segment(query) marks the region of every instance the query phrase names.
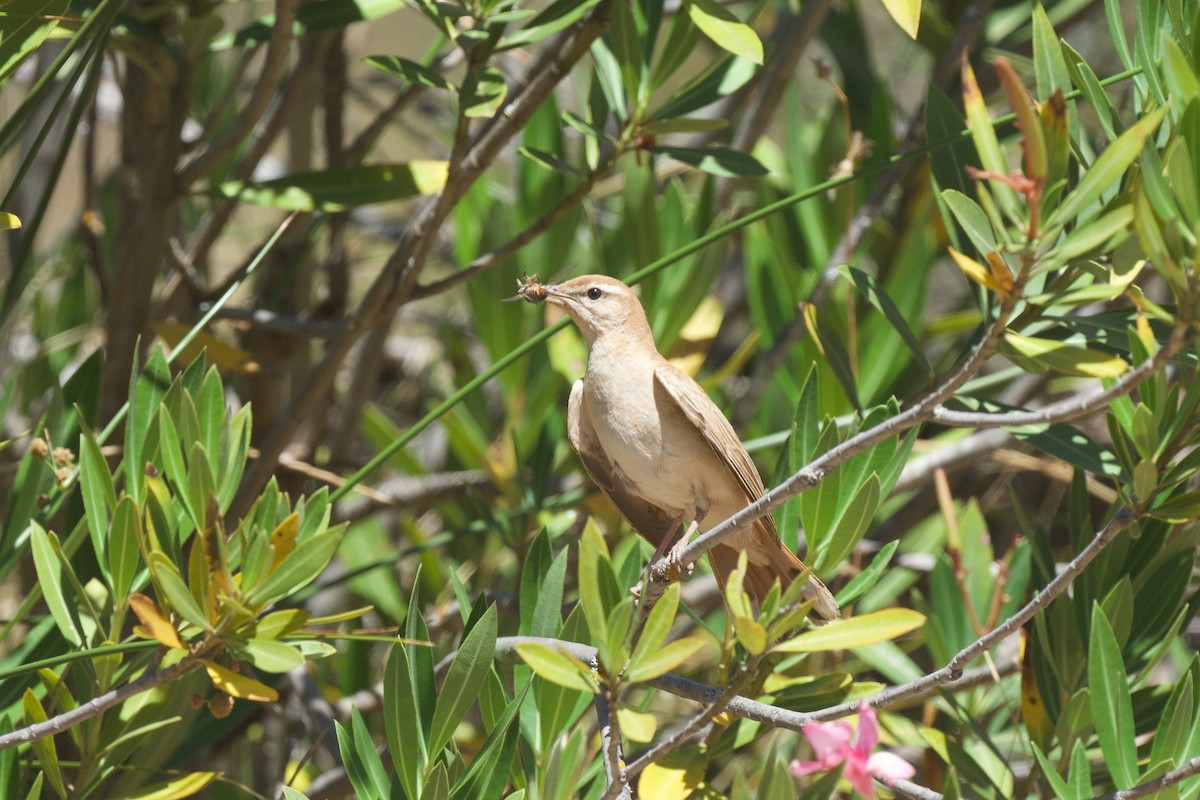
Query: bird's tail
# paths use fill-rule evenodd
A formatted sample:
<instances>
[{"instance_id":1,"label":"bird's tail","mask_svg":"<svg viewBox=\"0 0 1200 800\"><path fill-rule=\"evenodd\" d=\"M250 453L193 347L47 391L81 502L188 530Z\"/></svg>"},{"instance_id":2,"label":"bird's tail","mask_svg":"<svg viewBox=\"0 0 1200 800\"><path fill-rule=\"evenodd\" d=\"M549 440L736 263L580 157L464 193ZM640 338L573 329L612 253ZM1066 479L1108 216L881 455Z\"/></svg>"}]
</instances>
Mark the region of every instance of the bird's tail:
<instances>
[{"instance_id":1,"label":"bird's tail","mask_svg":"<svg viewBox=\"0 0 1200 800\"><path fill-rule=\"evenodd\" d=\"M804 591L805 599L815 599L813 614L818 620L825 622L838 618L840 611L832 594L818 577L814 575L793 552L777 540L778 556L770 559L765 565L749 562L744 580L744 588L756 602L761 603L773 583L778 579L785 590L793 581L803 575L807 575L807 585ZM736 569L739 557L739 549L725 545L717 545L708 552L711 565L720 587L724 587L729 575Z\"/></svg>"}]
</instances>

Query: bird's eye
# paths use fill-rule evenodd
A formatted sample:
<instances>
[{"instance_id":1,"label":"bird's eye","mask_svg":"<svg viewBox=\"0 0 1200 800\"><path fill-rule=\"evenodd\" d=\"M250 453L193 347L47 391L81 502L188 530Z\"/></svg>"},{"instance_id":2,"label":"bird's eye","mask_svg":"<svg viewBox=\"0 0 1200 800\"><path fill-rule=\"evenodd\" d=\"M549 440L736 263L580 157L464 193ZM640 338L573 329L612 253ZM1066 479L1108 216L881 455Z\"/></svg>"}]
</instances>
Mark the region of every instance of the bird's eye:
<instances>
[{"instance_id":1,"label":"bird's eye","mask_svg":"<svg viewBox=\"0 0 1200 800\"><path fill-rule=\"evenodd\" d=\"M587 290L587 297L592 300L598 300L603 294L602 290L598 287L593 286Z\"/></svg>"}]
</instances>

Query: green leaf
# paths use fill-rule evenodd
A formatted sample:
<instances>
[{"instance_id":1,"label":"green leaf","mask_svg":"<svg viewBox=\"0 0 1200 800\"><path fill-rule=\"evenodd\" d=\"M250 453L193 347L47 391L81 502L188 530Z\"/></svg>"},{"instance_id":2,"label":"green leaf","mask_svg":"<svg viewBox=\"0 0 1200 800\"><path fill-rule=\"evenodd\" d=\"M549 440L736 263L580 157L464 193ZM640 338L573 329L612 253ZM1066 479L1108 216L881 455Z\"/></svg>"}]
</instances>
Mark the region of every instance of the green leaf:
<instances>
[{"instance_id":1,"label":"green leaf","mask_svg":"<svg viewBox=\"0 0 1200 800\"><path fill-rule=\"evenodd\" d=\"M1149 515L1157 519L1174 524L1180 524L1200 518L1200 489L1181 494L1166 501L1148 511Z\"/></svg>"},{"instance_id":2,"label":"green leaf","mask_svg":"<svg viewBox=\"0 0 1200 800\"><path fill-rule=\"evenodd\" d=\"M75 619L64 595L62 572L63 568L50 538L56 535L45 530L34 520L30 520L31 548L39 586L53 618L60 631L67 640L78 647L83 645L83 637L76 625Z\"/></svg>"},{"instance_id":3,"label":"green leaf","mask_svg":"<svg viewBox=\"0 0 1200 800\"><path fill-rule=\"evenodd\" d=\"M729 57L697 77L680 89L661 107L652 114L653 119L668 119L685 115L711 104L735 92L747 83L755 75L756 67L754 62L745 58Z\"/></svg>"},{"instance_id":4,"label":"green leaf","mask_svg":"<svg viewBox=\"0 0 1200 800\"><path fill-rule=\"evenodd\" d=\"M277 640L254 638L246 640L240 644L240 649L245 658L255 667L265 672L272 673L284 673L302 665L304 661L303 655L293 646Z\"/></svg>"},{"instance_id":5,"label":"green leaf","mask_svg":"<svg viewBox=\"0 0 1200 800\"><path fill-rule=\"evenodd\" d=\"M455 730L479 695L482 686L492 665L497 633L497 613L494 603L485 612L465 636L447 673L438 697L429 736L428 751L436 755L450 740Z\"/></svg>"},{"instance_id":6,"label":"green leaf","mask_svg":"<svg viewBox=\"0 0 1200 800\"><path fill-rule=\"evenodd\" d=\"M627 670L625 676L628 681L635 683L654 679L676 668L701 650L706 642L698 637L686 637L671 642Z\"/></svg>"},{"instance_id":7,"label":"green leaf","mask_svg":"<svg viewBox=\"0 0 1200 800\"><path fill-rule=\"evenodd\" d=\"M293 550L265 580L251 592L251 602L269 604L302 588L318 576L329 563L341 542L346 530L346 523L311 537Z\"/></svg>"},{"instance_id":8,"label":"green leaf","mask_svg":"<svg viewBox=\"0 0 1200 800\"><path fill-rule=\"evenodd\" d=\"M451 796L455 800L474 800L478 798L499 797L506 783L519 737L519 726L513 728L513 722L518 719L518 712L525 699L530 683L526 684L504 710L490 734L486 743L476 756L469 767L452 789Z\"/></svg>"},{"instance_id":9,"label":"green leaf","mask_svg":"<svg viewBox=\"0 0 1200 800\"><path fill-rule=\"evenodd\" d=\"M501 72L493 66L485 64L473 64L469 70L459 93L459 101L463 115L469 118L492 118L507 96L507 85Z\"/></svg>"},{"instance_id":10,"label":"green leaf","mask_svg":"<svg viewBox=\"0 0 1200 800\"><path fill-rule=\"evenodd\" d=\"M879 506L881 487L879 477L872 473L858 489L851 500L841 508L834 524L824 544L814 569L823 574L826 570L830 570L852 552L865 533Z\"/></svg>"},{"instance_id":11,"label":"green leaf","mask_svg":"<svg viewBox=\"0 0 1200 800\"><path fill-rule=\"evenodd\" d=\"M359 710L355 707L352 711L351 734L339 722L335 722L337 737L347 776L355 790L356 796L365 800L386 800L390 795L390 784L380 758L373 744L372 739Z\"/></svg>"},{"instance_id":12,"label":"green leaf","mask_svg":"<svg viewBox=\"0 0 1200 800\"><path fill-rule=\"evenodd\" d=\"M665 155L714 175L729 177L758 177L768 174L768 170L752 156L726 147L715 146L702 148L694 148L659 145L649 149L653 152Z\"/></svg>"},{"instance_id":13,"label":"green leaf","mask_svg":"<svg viewBox=\"0 0 1200 800\"><path fill-rule=\"evenodd\" d=\"M920 343L910 328L902 313L879 282L872 276L860 270L844 265L841 269L851 278L861 294L878 310L883 313L893 329L898 333L920 366L931 378L935 376L935 371L927 359Z\"/></svg>"},{"instance_id":14,"label":"green leaf","mask_svg":"<svg viewBox=\"0 0 1200 800\"><path fill-rule=\"evenodd\" d=\"M516 644L516 650L522 661L538 675L546 680L569 689L595 694L599 689L592 675L590 667L567 653L537 642L528 642Z\"/></svg>"},{"instance_id":15,"label":"green leaf","mask_svg":"<svg viewBox=\"0 0 1200 800\"><path fill-rule=\"evenodd\" d=\"M397 644L392 647L385 669L384 680L384 727L396 774L407 796L413 798L420 796L427 760L426 740L419 715L411 712L416 698L408 661L408 645Z\"/></svg>"},{"instance_id":16,"label":"green leaf","mask_svg":"<svg viewBox=\"0 0 1200 800\"><path fill-rule=\"evenodd\" d=\"M217 193L227 198L286 210L307 211L340 211L359 206L436 193L443 187L447 174L447 161L414 160L407 162L388 164L365 165L291 174L282 178L262 182L230 181L220 184L216 189Z\"/></svg>"},{"instance_id":17,"label":"green leaf","mask_svg":"<svg viewBox=\"0 0 1200 800\"><path fill-rule=\"evenodd\" d=\"M836 596L837 605L844 608L862 596L875 586L890 562L899 545L899 540L893 540L883 546L868 566L846 584Z\"/></svg>"},{"instance_id":18,"label":"green leaf","mask_svg":"<svg viewBox=\"0 0 1200 800\"><path fill-rule=\"evenodd\" d=\"M763 65L763 48L761 40L751 27L736 17L727 9L713 0L690 0L686 5L689 17L700 31L719 47L736 56L744 58L756 64Z\"/></svg>"},{"instance_id":19,"label":"green leaf","mask_svg":"<svg viewBox=\"0 0 1200 800\"><path fill-rule=\"evenodd\" d=\"M117 504L113 514L111 529L109 558L111 573L111 585L115 601L121 602L126 597L138 570L140 554L139 542L141 538L140 521L137 507L131 497L123 496Z\"/></svg>"},{"instance_id":20,"label":"green leaf","mask_svg":"<svg viewBox=\"0 0 1200 800\"><path fill-rule=\"evenodd\" d=\"M125 439L124 466L126 491L141 508L144 500L145 470L147 454L143 452L150 426L165 393L171 382L170 369L161 347L155 347L144 369L140 371L135 362L131 376L129 409L125 425Z\"/></svg>"},{"instance_id":21,"label":"green leaf","mask_svg":"<svg viewBox=\"0 0 1200 800\"><path fill-rule=\"evenodd\" d=\"M184 619L201 630L209 630L211 626L208 616L199 606L183 579L179 569L165 556L158 552L151 552L148 565L157 585L161 588L172 608Z\"/></svg>"},{"instance_id":22,"label":"green leaf","mask_svg":"<svg viewBox=\"0 0 1200 800\"><path fill-rule=\"evenodd\" d=\"M1059 39L1041 3L1036 3L1032 10L1032 19L1035 74L1038 100L1045 101L1057 90L1061 89L1065 93L1072 89L1070 77Z\"/></svg>"},{"instance_id":23,"label":"green leaf","mask_svg":"<svg viewBox=\"0 0 1200 800\"><path fill-rule=\"evenodd\" d=\"M12 213L0 211L0 231L20 229L22 226L20 219Z\"/></svg>"},{"instance_id":24,"label":"green leaf","mask_svg":"<svg viewBox=\"0 0 1200 800\"><path fill-rule=\"evenodd\" d=\"M1118 789L1129 789L1137 782L1138 772L1132 702L1124 663L1111 626L1099 604L1094 604L1091 617L1091 633L1087 671L1092 715L1102 751L1105 755L1104 762Z\"/></svg>"},{"instance_id":25,"label":"green leaf","mask_svg":"<svg viewBox=\"0 0 1200 800\"><path fill-rule=\"evenodd\" d=\"M892 18L909 37L915 40L917 36L921 10L921 0L882 0L884 7Z\"/></svg>"},{"instance_id":26,"label":"green leaf","mask_svg":"<svg viewBox=\"0 0 1200 800\"><path fill-rule=\"evenodd\" d=\"M389 74L416 85L420 85L430 88L456 91L456 87L451 82L435 71L421 64L400 57L387 55L373 55L365 59L367 64Z\"/></svg>"},{"instance_id":27,"label":"green leaf","mask_svg":"<svg viewBox=\"0 0 1200 800\"><path fill-rule=\"evenodd\" d=\"M574 24L589 10L598 4L599 0L555 0L521 28L503 39L493 48L493 52L531 45L547 37Z\"/></svg>"},{"instance_id":28,"label":"green leaf","mask_svg":"<svg viewBox=\"0 0 1200 800\"><path fill-rule=\"evenodd\" d=\"M1150 112L1127 130L1115 141L1110 144L1084 173L1079 185L1063 201L1046 222L1047 231L1072 219L1123 178L1129 168L1139 157L1147 140L1159 126L1166 112L1166 107L1160 107Z\"/></svg>"},{"instance_id":29,"label":"green leaf","mask_svg":"<svg viewBox=\"0 0 1200 800\"><path fill-rule=\"evenodd\" d=\"M900 608L891 608L847 619L835 620L821 627L803 633L789 640L777 644L772 650L778 652L819 652L857 648L892 639L917 629L925 624L925 616L913 610Z\"/></svg>"},{"instance_id":30,"label":"green leaf","mask_svg":"<svg viewBox=\"0 0 1200 800\"><path fill-rule=\"evenodd\" d=\"M611 569L608 564L607 548L601 535L593 520L589 519L580 538L578 564L579 599L584 611L592 637L592 641L600 643L606 639L606 624L607 616L601 588L600 569Z\"/></svg>"},{"instance_id":31,"label":"green leaf","mask_svg":"<svg viewBox=\"0 0 1200 800\"><path fill-rule=\"evenodd\" d=\"M6 81L25 59L43 43L69 10L69 0L6 0L0 20L0 83ZM10 214L0 214L1 217L17 218ZM0 220L0 230L6 229L3 224L4 220ZM19 221L13 227L20 227Z\"/></svg>"},{"instance_id":32,"label":"green leaf","mask_svg":"<svg viewBox=\"0 0 1200 800\"><path fill-rule=\"evenodd\" d=\"M355 22L372 20L398 11L411 5L404 0L315 0L299 7L292 35L299 39L307 34L344 27ZM269 14L259 18L254 22L213 42L209 50L218 51L236 46L265 43L269 38L274 25L275 15Z\"/></svg>"},{"instance_id":33,"label":"green leaf","mask_svg":"<svg viewBox=\"0 0 1200 800\"><path fill-rule=\"evenodd\" d=\"M678 582L670 585L650 613L626 671L635 670L640 663L654 656L664 644L674 622L678 606L681 587Z\"/></svg>"},{"instance_id":34,"label":"green leaf","mask_svg":"<svg viewBox=\"0 0 1200 800\"><path fill-rule=\"evenodd\" d=\"M109 534L109 515L117 504L111 474L94 436L77 407L76 412L81 431L80 440L80 485L89 533L98 562L106 579L111 585L111 576L107 554Z\"/></svg>"},{"instance_id":35,"label":"green leaf","mask_svg":"<svg viewBox=\"0 0 1200 800\"><path fill-rule=\"evenodd\" d=\"M976 202L958 190L946 189L941 194L943 200L980 255L985 256L996 249L995 235L992 225L983 209Z\"/></svg>"},{"instance_id":36,"label":"green leaf","mask_svg":"<svg viewBox=\"0 0 1200 800\"><path fill-rule=\"evenodd\" d=\"M44 772L58 795L63 798L68 797L55 742L53 737L46 737L32 742L32 747ZM48 722L48 716L32 688L26 688L22 696L22 720L26 726Z\"/></svg>"}]
</instances>

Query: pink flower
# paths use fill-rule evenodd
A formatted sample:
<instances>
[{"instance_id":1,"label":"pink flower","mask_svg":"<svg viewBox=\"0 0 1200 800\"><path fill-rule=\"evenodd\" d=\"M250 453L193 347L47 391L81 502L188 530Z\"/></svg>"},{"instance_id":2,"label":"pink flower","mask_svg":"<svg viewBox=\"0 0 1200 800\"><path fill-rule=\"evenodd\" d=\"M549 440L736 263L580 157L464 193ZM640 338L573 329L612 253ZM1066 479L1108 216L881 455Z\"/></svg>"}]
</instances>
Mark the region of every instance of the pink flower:
<instances>
[{"instance_id":1,"label":"pink flower","mask_svg":"<svg viewBox=\"0 0 1200 800\"><path fill-rule=\"evenodd\" d=\"M852 727L846 722L821 723L815 722L804 724L803 731L814 751L816 761L791 761L790 771L798 778L844 765L843 776L861 796L872 800L876 797L873 779L878 778L887 784L899 779L908 779L916 773L914 767L896 755L884 752L871 754L878 742L878 726L876 712L864 699L859 702L859 720L857 741L851 745Z\"/></svg>"}]
</instances>

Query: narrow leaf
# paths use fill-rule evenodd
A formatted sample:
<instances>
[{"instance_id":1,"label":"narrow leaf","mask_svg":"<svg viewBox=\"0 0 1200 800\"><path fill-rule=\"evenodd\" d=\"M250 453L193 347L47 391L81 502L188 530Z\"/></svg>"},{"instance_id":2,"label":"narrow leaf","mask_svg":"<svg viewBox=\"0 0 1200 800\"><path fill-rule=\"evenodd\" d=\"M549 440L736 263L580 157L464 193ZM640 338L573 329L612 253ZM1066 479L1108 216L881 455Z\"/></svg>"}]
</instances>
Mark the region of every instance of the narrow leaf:
<instances>
[{"instance_id":1,"label":"narrow leaf","mask_svg":"<svg viewBox=\"0 0 1200 800\"><path fill-rule=\"evenodd\" d=\"M890 640L919 628L926 623L925 616L913 610L900 608L891 608L847 619L835 620L819 628L805 632L789 640L777 644L773 649L778 652L820 652L855 648Z\"/></svg>"}]
</instances>

